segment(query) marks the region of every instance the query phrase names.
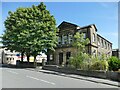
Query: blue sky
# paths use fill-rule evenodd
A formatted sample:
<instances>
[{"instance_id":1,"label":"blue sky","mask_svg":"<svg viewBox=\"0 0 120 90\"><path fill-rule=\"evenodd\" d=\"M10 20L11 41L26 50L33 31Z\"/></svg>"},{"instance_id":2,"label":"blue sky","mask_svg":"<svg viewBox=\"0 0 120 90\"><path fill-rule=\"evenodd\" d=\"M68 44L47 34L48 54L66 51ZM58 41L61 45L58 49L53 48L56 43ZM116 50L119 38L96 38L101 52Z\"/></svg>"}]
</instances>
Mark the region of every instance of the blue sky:
<instances>
[{"instance_id":1,"label":"blue sky","mask_svg":"<svg viewBox=\"0 0 120 90\"><path fill-rule=\"evenodd\" d=\"M55 18L57 22L57 26L58 25L63 21L67 21L78 25L82 27L90 24L95 24L98 30L98 33L105 38L113 43L113 48L118 48L118 3L116 2L83 2L45 2L45 6L46 5L48 10L50 10L51 14L54 15ZM33 4L38 6L39 2L2 2L2 24L3 26L1 31L0 29L0 34L2 34L5 29L3 24L8 15L8 11L14 11L19 7L31 7Z\"/></svg>"}]
</instances>

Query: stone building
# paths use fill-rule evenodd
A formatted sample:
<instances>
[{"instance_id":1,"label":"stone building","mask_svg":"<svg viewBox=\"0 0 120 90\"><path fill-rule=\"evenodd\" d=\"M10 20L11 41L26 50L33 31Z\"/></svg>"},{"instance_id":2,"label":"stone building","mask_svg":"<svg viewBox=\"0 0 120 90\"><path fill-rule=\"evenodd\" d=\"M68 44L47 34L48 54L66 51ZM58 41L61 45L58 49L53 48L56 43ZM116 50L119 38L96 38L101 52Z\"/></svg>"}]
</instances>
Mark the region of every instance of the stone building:
<instances>
[{"instance_id":1,"label":"stone building","mask_svg":"<svg viewBox=\"0 0 120 90\"><path fill-rule=\"evenodd\" d=\"M87 46L86 44L86 52L91 55L100 56L103 54L104 54L108 57L110 57L112 54L112 43L98 34L97 33L97 29L95 25L96 24L92 24L87 26L82 27L78 26L78 25L63 21L58 27L59 29L58 36L59 36L58 40L58 44L56 48L55 49L55 53L54 51L53 55L48 55L48 58L52 57L51 60L52 58L51 62L53 59L54 64L55 64L59 65L64 64L64 66L69 59L69 57L75 54L77 50L73 47L72 48L73 37L77 31L78 32L79 32L84 34L84 38L89 38L90 42Z\"/></svg>"}]
</instances>

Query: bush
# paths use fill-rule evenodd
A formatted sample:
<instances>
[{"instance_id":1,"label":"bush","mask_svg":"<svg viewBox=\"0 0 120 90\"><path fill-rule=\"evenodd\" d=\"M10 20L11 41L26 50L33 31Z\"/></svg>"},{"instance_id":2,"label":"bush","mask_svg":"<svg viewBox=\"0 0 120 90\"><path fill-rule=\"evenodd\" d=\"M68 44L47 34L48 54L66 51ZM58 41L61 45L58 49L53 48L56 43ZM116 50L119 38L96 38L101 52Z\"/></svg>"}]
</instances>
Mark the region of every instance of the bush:
<instances>
[{"instance_id":1,"label":"bush","mask_svg":"<svg viewBox=\"0 0 120 90\"><path fill-rule=\"evenodd\" d=\"M91 70L106 70L107 72L108 68L108 62L105 60L98 60L94 62L90 67Z\"/></svg>"},{"instance_id":2,"label":"bush","mask_svg":"<svg viewBox=\"0 0 120 90\"><path fill-rule=\"evenodd\" d=\"M82 55L83 59L83 60L81 64L81 69L84 70L89 70L90 65L91 63L91 59L90 55L89 55L85 53Z\"/></svg>"},{"instance_id":3,"label":"bush","mask_svg":"<svg viewBox=\"0 0 120 90\"><path fill-rule=\"evenodd\" d=\"M73 56L75 57L70 57L70 61L69 64L70 64L72 68L76 68L76 69L80 68L82 61L81 56Z\"/></svg>"},{"instance_id":4,"label":"bush","mask_svg":"<svg viewBox=\"0 0 120 90\"><path fill-rule=\"evenodd\" d=\"M111 56L113 57L109 58L109 63L108 61L109 66L109 70L118 71L119 68L120 70L120 61L117 57Z\"/></svg>"},{"instance_id":5,"label":"bush","mask_svg":"<svg viewBox=\"0 0 120 90\"><path fill-rule=\"evenodd\" d=\"M109 66L108 63L108 62L105 57L102 56L100 60L98 57L87 55L89 54L84 53L80 53L76 55L73 56L75 57L70 57L69 64L72 68L80 69L85 70L103 70L107 71Z\"/></svg>"},{"instance_id":6,"label":"bush","mask_svg":"<svg viewBox=\"0 0 120 90\"><path fill-rule=\"evenodd\" d=\"M82 53L80 51L80 53L74 56L75 57L70 57L70 61L69 64L73 67L77 69L84 69L84 66L86 68L87 63L88 65L88 61L89 57L88 54Z\"/></svg>"}]
</instances>

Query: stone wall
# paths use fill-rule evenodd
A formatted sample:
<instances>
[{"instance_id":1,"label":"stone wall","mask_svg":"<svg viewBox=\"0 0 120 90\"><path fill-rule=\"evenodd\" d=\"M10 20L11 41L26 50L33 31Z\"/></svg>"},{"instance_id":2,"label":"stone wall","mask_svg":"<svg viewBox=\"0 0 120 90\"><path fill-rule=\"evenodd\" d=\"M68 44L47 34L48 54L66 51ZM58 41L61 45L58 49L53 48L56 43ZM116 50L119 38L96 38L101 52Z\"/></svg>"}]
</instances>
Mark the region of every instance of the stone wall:
<instances>
[{"instance_id":1,"label":"stone wall","mask_svg":"<svg viewBox=\"0 0 120 90\"><path fill-rule=\"evenodd\" d=\"M100 78L113 80L118 81L120 82L120 72L115 72L109 71L105 72L107 71L93 71L83 70L79 70L68 68L62 68L55 66L45 66L41 69L47 70L56 71L56 72L60 72L68 74L73 74L87 76Z\"/></svg>"}]
</instances>

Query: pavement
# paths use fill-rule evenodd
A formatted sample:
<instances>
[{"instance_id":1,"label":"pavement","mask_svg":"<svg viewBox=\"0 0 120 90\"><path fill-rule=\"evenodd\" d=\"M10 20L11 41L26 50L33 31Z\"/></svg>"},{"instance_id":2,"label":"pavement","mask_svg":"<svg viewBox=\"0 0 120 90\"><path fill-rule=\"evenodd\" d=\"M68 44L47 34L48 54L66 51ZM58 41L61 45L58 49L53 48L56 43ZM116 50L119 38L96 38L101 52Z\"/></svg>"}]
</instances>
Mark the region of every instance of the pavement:
<instances>
[{"instance_id":1,"label":"pavement","mask_svg":"<svg viewBox=\"0 0 120 90\"><path fill-rule=\"evenodd\" d=\"M45 70L42 69L42 67L39 67L35 68L26 68L26 70L29 70L39 72L43 72L44 73L58 75L68 77L78 79L92 82L104 84L114 86L120 87L120 82L114 81L111 80L98 78L92 77L83 76L71 74L67 74L53 71Z\"/></svg>"}]
</instances>

